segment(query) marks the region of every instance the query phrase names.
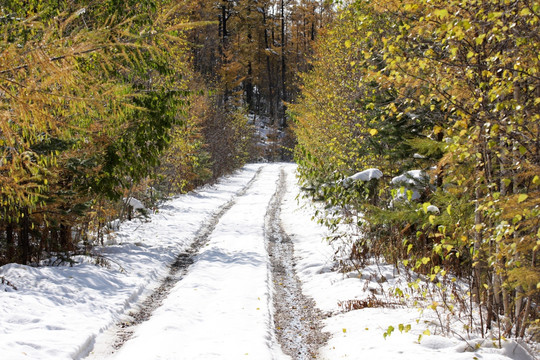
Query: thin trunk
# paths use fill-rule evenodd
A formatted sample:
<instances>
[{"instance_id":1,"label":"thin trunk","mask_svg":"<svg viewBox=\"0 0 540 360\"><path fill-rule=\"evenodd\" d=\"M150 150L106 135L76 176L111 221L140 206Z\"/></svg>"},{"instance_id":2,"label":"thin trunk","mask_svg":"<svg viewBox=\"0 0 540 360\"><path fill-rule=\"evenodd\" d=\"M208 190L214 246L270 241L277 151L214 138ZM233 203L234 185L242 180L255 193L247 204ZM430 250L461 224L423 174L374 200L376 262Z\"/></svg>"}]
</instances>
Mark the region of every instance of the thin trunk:
<instances>
[{"instance_id":1,"label":"thin trunk","mask_svg":"<svg viewBox=\"0 0 540 360\"><path fill-rule=\"evenodd\" d=\"M222 43L224 48L226 47L227 37L228 37L227 28L228 13L226 4L221 5L222 14L221 12L222 24L221 34L222 36Z\"/></svg>"},{"instance_id":2,"label":"thin trunk","mask_svg":"<svg viewBox=\"0 0 540 360\"><path fill-rule=\"evenodd\" d=\"M19 239L20 259L20 264L27 264L29 260L30 250L30 224L28 210L26 207L21 210L21 219Z\"/></svg>"},{"instance_id":3,"label":"thin trunk","mask_svg":"<svg viewBox=\"0 0 540 360\"><path fill-rule=\"evenodd\" d=\"M253 76L252 63L250 60L248 63L248 75L245 83L246 97L246 101L249 109L253 111L253 85L252 78Z\"/></svg>"},{"instance_id":4,"label":"thin trunk","mask_svg":"<svg viewBox=\"0 0 540 360\"><path fill-rule=\"evenodd\" d=\"M482 218L479 208L479 204L481 197L480 190L477 184L475 191L475 225L478 226L475 230L474 251L475 256L473 260L474 288L472 292L479 307L480 325L482 337L484 336L484 324L482 310L482 258L483 258L482 251L482 232L481 234Z\"/></svg>"},{"instance_id":5,"label":"thin trunk","mask_svg":"<svg viewBox=\"0 0 540 360\"><path fill-rule=\"evenodd\" d=\"M520 327L520 331L518 333L516 330L516 335L523 338L525 335L525 331L527 327L527 319L529 316L530 311L532 306L532 296L528 296L525 305L524 312L520 320L519 321L521 325ZM531 266L536 269L536 259L537 251L533 251L532 256L531 262Z\"/></svg>"},{"instance_id":6,"label":"thin trunk","mask_svg":"<svg viewBox=\"0 0 540 360\"><path fill-rule=\"evenodd\" d=\"M274 109L274 98L272 82L272 74L271 69L270 56L268 53L269 49L270 51L267 25L266 10L264 10L263 13L264 38L265 43L266 55L266 62L268 82L269 101L269 105L270 119L272 126L274 123L275 116Z\"/></svg>"},{"instance_id":7,"label":"thin trunk","mask_svg":"<svg viewBox=\"0 0 540 360\"><path fill-rule=\"evenodd\" d=\"M499 157L500 165L499 175L500 187L501 198L505 198L508 193L508 187L504 179L508 176L506 168L507 159L504 151L501 151L501 156ZM504 286L500 286L500 291L502 294L502 303L503 313L506 318L511 319L510 296L508 291ZM504 261L501 259L498 260L501 272L500 279L496 284L503 284L507 281ZM502 148L506 148L505 142L501 140L499 143ZM499 252L501 247L497 244ZM494 276L497 277L496 273Z\"/></svg>"},{"instance_id":8,"label":"thin trunk","mask_svg":"<svg viewBox=\"0 0 540 360\"><path fill-rule=\"evenodd\" d=\"M518 286L515 290L515 306L514 310L515 328L515 335L518 337L522 329L521 328L521 314L523 307L523 300L524 292L522 287ZM514 86L513 93L514 99L518 104L521 103L521 98L520 83L516 80L513 85ZM514 175L512 178L513 194L515 195L519 193L518 181L518 177ZM519 155L515 155L517 153L513 152L512 155L512 164L516 163L516 156L519 158ZM518 235L515 231L513 234L514 240L517 244L518 239ZM520 255L517 251L515 257L516 261L519 261ZM518 72L514 72L514 78L518 78L517 73ZM514 148L518 147L516 142L514 142Z\"/></svg>"},{"instance_id":9,"label":"thin trunk","mask_svg":"<svg viewBox=\"0 0 540 360\"><path fill-rule=\"evenodd\" d=\"M252 66L251 55L249 55L248 66L248 75L245 81L246 102L249 110L253 111L253 70ZM248 45L250 50L253 42L253 38L251 30L251 26L248 26L248 35L247 33L248 41ZM251 16L251 7L248 6L247 10L247 14L248 20Z\"/></svg>"},{"instance_id":10,"label":"thin trunk","mask_svg":"<svg viewBox=\"0 0 540 360\"><path fill-rule=\"evenodd\" d=\"M311 40L313 41L315 40L316 24L317 15L316 14L316 6L317 5L313 4L313 14L311 26Z\"/></svg>"},{"instance_id":11,"label":"thin trunk","mask_svg":"<svg viewBox=\"0 0 540 360\"><path fill-rule=\"evenodd\" d=\"M516 334L517 336L522 338L524 337L526 328L527 328L526 323L528 316L529 318L529 313L531 306L531 297L528 297L523 310L523 314L518 321L519 325L520 323L520 328L519 333L516 329Z\"/></svg>"},{"instance_id":12,"label":"thin trunk","mask_svg":"<svg viewBox=\"0 0 540 360\"><path fill-rule=\"evenodd\" d=\"M493 285L491 281L489 276L487 279L488 284L488 288L486 290L486 306L487 310L486 327L486 331L491 329L492 327L492 322L494 321L493 317L494 313L494 308L493 304L494 302Z\"/></svg>"},{"instance_id":13,"label":"thin trunk","mask_svg":"<svg viewBox=\"0 0 540 360\"><path fill-rule=\"evenodd\" d=\"M224 0L224 4L221 5L221 60L223 64L227 63L228 34L227 25L228 18L229 16L227 6L227 4ZM225 82L225 86L223 96L223 105L227 105L229 96L229 91L228 82Z\"/></svg>"},{"instance_id":14,"label":"thin trunk","mask_svg":"<svg viewBox=\"0 0 540 360\"><path fill-rule=\"evenodd\" d=\"M281 0L281 37L282 41L281 46L281 79L283 110L282 118L282 122L281 126L284 128L287 126L286 121L286 109L285 102L287 101L286 80L286 61L285 48L286 46L285 27L284 0Z\"/></svg>"},{"instance_id":15,"label":"thin trunk","mask_svg":"<svg viewBox=\"0 0 540 360\"><path fill-rule=\"evenodd\" d=\"M494 306L497 316L501 315L500 314L501 304L501 282L500 277L497 273L497 267L496 267L493 272L492 276L493 292L493 300ZM497 248L497 252L501 251L498 248L498 244L494 244Z\"/></svg>"},{"instance_id":16,"label":"thin trunk","mask_svg":"<svg viewBox=\"0 0 540 360\"><path fill-rule=\"evenodd\" d=\"M7 250L6 252L7 262L11 262L15 260L14 257L15 253L14 240L14 228L12 224L8 222L6 229L6 244Z\"/></svg>"}]
</instances>

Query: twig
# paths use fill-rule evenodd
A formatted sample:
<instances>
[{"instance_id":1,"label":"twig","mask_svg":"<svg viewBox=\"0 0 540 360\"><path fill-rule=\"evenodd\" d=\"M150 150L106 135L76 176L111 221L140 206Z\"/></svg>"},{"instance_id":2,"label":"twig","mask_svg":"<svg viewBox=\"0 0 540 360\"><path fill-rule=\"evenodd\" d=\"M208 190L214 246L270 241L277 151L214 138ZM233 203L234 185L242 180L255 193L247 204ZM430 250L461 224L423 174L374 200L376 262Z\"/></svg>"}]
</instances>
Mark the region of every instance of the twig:
<instances>
[{"instance_id":1,"label":"twig","mask_svg":"<svg viewBox=\"0 0 540 360\"><path fill-rule=\"evenodd\" d=\"M89 49L82 51L76 52L72 54L67 55L63 55L50 58L49 59L50 62L57 61L64 59L68 57L72 57L82 55L91 52L97 51L105 48L108 46L100 46L95 48ZM27 69L29 66L28 64L24 64L19 66L8 69L2 70L0 70L0 74L3 74L23 69Z\"/></svg>"},{"instance_id":2,"label":"twig","mask_svg":"<svg viewBox=\"0 0 540 360\"><path fill-rule=\"evenodd\" d=\"M6 285L9 286L15 290L18 290L16 286L10 281L5 278L6 277L1 276L0 279L1 279L1 283Z\"/></svg>"}]
</instances>

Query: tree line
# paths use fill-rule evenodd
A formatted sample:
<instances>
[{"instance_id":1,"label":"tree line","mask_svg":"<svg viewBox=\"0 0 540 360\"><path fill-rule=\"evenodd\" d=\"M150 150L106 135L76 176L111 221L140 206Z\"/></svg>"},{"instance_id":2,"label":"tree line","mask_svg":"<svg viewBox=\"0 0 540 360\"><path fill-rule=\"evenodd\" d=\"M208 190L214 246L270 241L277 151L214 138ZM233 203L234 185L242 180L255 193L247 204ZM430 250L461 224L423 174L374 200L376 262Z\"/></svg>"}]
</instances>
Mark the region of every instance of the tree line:
<instances>
[{"instance_id":1,"label":"tree line","mask_svg":"<svg viewBox=\"0 0 540 360\"><path fill-rule=\"evenodd\" d=\"M315 199L326 203L326 210L318 212L320 220L334 230L333 240L341 243L353 266L377 258L420 272L438 287L448 302L434 302L429 306L436 311L462 315L465 329L500 339L509 336L532 336L538 341L540 288L540 273L537 259L540 242L540 58L540 5L533 1L462 1L393 0L375 1L356 0L343 7L334 21L316 43L313 68L302 76L301 98L289 109L294 118L298 145L296 155L304 188ZM462 298L454 291L457 278L466 279L470 298ZM421 293L426 290L413 281L409 286ZM344 225L349 229L347 237L340 230ZM403 296L403 289L396 289L396 296Z\"/></svg>"}]
</instances>

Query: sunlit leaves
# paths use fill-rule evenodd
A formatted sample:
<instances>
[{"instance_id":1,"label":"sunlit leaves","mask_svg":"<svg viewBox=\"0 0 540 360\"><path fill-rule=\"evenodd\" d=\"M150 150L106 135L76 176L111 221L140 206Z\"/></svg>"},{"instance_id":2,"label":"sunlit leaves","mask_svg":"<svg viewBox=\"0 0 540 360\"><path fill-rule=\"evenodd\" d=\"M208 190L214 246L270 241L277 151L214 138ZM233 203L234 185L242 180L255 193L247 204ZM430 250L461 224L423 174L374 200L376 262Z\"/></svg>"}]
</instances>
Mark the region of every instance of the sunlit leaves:
<instances>
[{"instance_id":1,"label":"sunlit leaves","mask_svg":"<svg viewBox=\"0 0 540 360\"><path fill-rule=\"evenodd\" d=\"M441 261L453 271L499 281L509 274L522 274L529 278L527 284L536 284L540 278L538 272L528 270L535 268L540 200L538 191L540 166L538 155L539 137L538 81L540 44L536 36L540 31L537 14L540 7L526 2L503 2L437 1L405 0L397 6L395 2L357 0L351 8L343 11L341 21L320 46L313 72L306 77L305 100L299 112L299 142L326 165L318 167L315 176L326 177L325 171L340 171L344 176L375 164L386 175L394 174L398 169L431 168L431 187L422 194L423 205L416 206L411 189L382 189L377 208L364 199L354 198L343 204L345 215L350 208L361 209L366 221L377 225L362 228L380 248L397 242L392 254L403 252L408 265L419 271L428 271L433 265L432 256ZM493 301L484 281L475 283L479 302ZM498 296L510 296L509 292L534 287L514 281L512 290L500 287ZM397 155L395 149L404 142L414 145L418 151ZM427 204L435 204L444 211L436 215L426 211ZM405 201L400 204L396 200L400 193ZM347 134L347 130L354 134L355 144ZM355 68L342 73L354 61ZM395 128L402 130L397 142ZM331 190L326 190L325 199L331 198Z\"/></svg>"}]
</instances>

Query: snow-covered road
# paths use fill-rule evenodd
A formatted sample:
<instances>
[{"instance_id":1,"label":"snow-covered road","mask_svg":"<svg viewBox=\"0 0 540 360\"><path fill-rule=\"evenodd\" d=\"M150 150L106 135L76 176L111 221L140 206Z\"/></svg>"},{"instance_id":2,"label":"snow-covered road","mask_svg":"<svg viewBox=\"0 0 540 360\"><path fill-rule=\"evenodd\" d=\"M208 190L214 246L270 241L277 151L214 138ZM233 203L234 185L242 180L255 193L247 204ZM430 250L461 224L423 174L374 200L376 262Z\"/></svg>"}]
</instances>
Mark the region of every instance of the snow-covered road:
<instances>
[{"instance_id":1,"label":"snow-covered road","mask_svg":"<svg viewBox=\"0 0 540 360\"><path fill-rule=\"evenodd\" d=\"M136 329L132 338L125 343L112 358L116 359L237 359L241 358L268 359L284 358L274 338L271 305L272 284L268 269L269 260L265 245L264 223L267 206L274 192L279 174L278 165L270 165L263 168L256 176L255 180L221 217L209 237L208 242L201 250L185 277L174 286L169 295L148 321L144 322Z\"/></svg>"},{"instance_id":2,"label":"snow-covered road","mask_svg":"<svg viewBox=\"0 0 540 360\"><path fill-rule=\"evenodd\" d=\"M382 295L403 280L392 266L376 265L346 274L334 272L334 250L324 239L326 230L311 220L312 210L300 207L296 199L299 189L296 184L293 164L253 164L219 182L167 202L147 221L134 220L123 224L109 245L97 248L101 265L94 264L96 258L79 257L76 266L33 267L11 264L0 267L0 333L0 359L210 359L307 359L313 350L303 345L311 335L302 334L303 329L319 330L309 317L291 297L300 290L313 299L302 303L301 307L318 307L326 317L323 330L329 333L330 340L319 349L318 359L364 359L368 358L430 360L436 356L442 359L527 360L534 358L514 341L507 341L500 350L491 342L472 337L466 340L439 332L431 317L421 322L415 308L372 307L349 311L338 305L351 301L362 301L376 294ZM410 332L382 337L390 325L398 329L398 324L410 325ZM283 341L298 344L297 348L285 345L287 356L278 343L278 337ZM419 343L417 338L430 328L432 333ZM274 306L282 300L291 305ZM290 308L290 316L280 316ZM300 329L296 340L294 330Z\"/></svg>"}]
</instances>

